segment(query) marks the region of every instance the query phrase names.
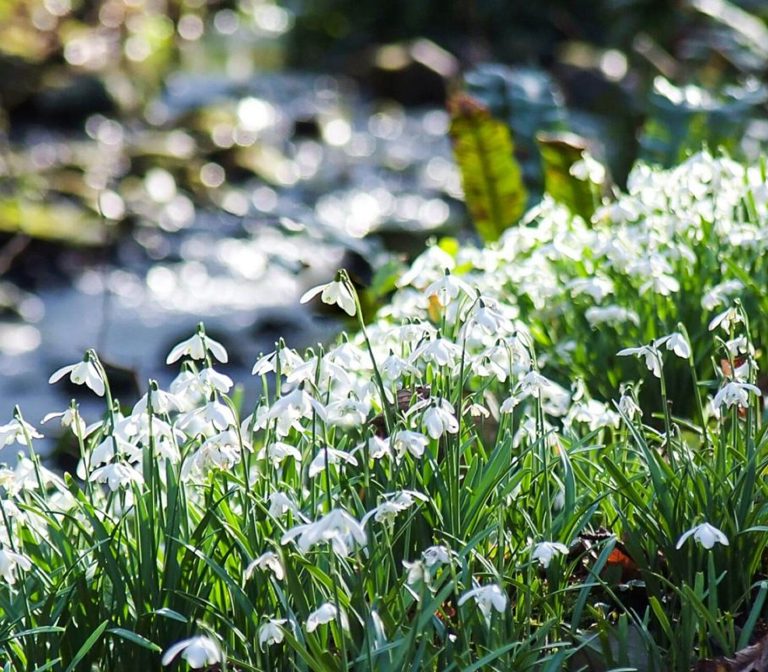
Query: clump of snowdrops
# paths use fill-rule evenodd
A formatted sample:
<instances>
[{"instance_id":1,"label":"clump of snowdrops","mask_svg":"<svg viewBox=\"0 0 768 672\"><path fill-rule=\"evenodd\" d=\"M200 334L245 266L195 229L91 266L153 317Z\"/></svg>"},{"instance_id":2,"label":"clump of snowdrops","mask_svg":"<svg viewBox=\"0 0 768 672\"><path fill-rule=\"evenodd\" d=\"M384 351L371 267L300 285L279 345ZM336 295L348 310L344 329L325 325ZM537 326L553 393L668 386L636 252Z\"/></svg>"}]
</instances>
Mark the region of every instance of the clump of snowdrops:
<instances>
[{"instance_id":1,"label":"clump of snowdrops","mask_svg":"<svg viewBox=\"0 0 768 672\"><path fill-rule=\"evenodd\" d=\"M228 353L202 327L167 356L180 373L166 391L150 380L144 397L126 404L115 398L96 352L52 374L52 384L65 377L104 398L104 416L88 425L74 405L45 419L63 424L78 440L82 456L76 474L55 475L34 454L39 431L18 412L0 431L0 444L20 443L26 454L0 474L0 657L8 669L45 670L171 668L250 670L548 670L622 667L683 671L695 660L732 654L752 642L768 591L763 554L768 539L767 454L759 377L760 347L752 339L764 291L728 274L759 268L757 224L736 196L719 206L726 184L754 191L751 170L703 155L673 171L678 198L690 191L686 209L673 200L670 174L643 169L630 180L630 191L586 224L547 202L493 248L450 252L431 247L400 280L401 288L374 324L364 325L357 295L345 272L304 296L337 305L358 322L357 335L299 353L281 341L252 367L264 390L255 408L244 408L231 380L219 370ZM679 418L670 391L684 370L691 413ZM710 254L698 294L684 289L699 268L684 249ZM622 245L643 245L651 265L637 270ZM659 398L654 408L638 403L643 388ZM634 374L609 387L617 370Z\"/></svg>"}]
</instances>

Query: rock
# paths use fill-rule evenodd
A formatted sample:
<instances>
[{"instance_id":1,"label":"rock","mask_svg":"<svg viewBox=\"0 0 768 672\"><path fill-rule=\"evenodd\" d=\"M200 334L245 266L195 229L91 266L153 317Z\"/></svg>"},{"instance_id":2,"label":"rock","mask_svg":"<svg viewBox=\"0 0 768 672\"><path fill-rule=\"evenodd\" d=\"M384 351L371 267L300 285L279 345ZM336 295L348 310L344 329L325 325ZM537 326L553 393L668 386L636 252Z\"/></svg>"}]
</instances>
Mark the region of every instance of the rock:
<instances>
[{"instance_id":1,"label":"rock","mask_svg":"<svg viewBox=\"0 0 768 672\"><path fill-rule=\"evenodd\" d=\"M377 48L367 61L367 69L360 78L363 83L369 85L375 96L393 100L405 106L432 105L445 106L448 91L453 81L459 74L459 62L453 55L434 43L426 39L419 39L411 41L384 45Z\"/></svg>"},{"instance_id":2,"label":"rock","mask_svg":"<svg viewBox=\"0 0 768 672\"><path fill-rule=\"evenodd\" d=\"M84 74L72 74L65 70L51 70L39 89L11 112L11 124L34 122L49 124L54 127L69 128L79 128L89 116L99 113L108 115L116 113L116 106L102 81L96 76Z\"/></svg>"}]
</instances>

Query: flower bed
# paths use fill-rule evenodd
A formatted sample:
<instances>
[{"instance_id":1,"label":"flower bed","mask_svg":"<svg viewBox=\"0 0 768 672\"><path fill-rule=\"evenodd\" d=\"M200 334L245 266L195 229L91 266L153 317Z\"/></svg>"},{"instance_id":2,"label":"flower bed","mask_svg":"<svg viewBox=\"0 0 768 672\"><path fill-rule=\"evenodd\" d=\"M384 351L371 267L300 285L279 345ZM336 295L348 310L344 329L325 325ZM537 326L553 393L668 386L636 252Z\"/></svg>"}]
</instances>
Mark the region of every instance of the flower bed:
<instances>
[{"instance_id":1,"label":"flower bed","mask_svg":"<svg viewBox=\"0 0 768 672\"><path fill-rule=\"evenodd\" d=\"M757 641L768 585L763 581L768 499L763 475L768 462L759 367L766 356L753 336L765 333L765 169L700 154L670 172L636 167L626 193L600 208L588 223L547 199L497 243L482 249L432 246L401 277L398 290L373 324L364 325L357 296L345 272L303 297L337 305L360 321L357 335L299 354L281 343L253 366L265 390L255 409L243 409L231 380L215 369L228 355L203 329L172 349L167 361L181 370L167 391L150 381L147 393L131 407L117 403L96 353L54 373L105 397L104 419L87 427L74 404L57 418L77 436L82 455L77 474L60 477L48 471L33 454L38 431L20 413L0 430L0 444L19 442L32 452L0 475L3 490L0 562L1 656L17 669L134 669L185 662L192 668L246 670L428 669L503 670L609 669L688 670L697 661L723 658Z\"/></svg>"}]
</instances>

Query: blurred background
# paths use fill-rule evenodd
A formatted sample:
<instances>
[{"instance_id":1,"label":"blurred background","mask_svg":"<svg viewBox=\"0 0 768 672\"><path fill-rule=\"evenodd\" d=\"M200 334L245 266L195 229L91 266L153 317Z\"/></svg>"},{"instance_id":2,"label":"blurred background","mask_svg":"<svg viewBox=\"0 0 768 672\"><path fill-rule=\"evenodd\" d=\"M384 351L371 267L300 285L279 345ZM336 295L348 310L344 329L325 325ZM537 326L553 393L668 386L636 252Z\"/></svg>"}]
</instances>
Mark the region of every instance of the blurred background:
<instances>
[{"instance_id":1,"label":"blurred background","mask_svg":"<svg viewBox=\"0 0 768 672\"><path fill-rule=\"evenodd\" d=\"M753 160L768 140L764 80L768 65L768 2L757 0L323 0L0 0L0 423L9 421L16 403L33 424L49 411L61 410L83 390L45 384L52 370L77 361L90 346L113 368L117 397L132 401L149 376L166 383L173 374L163 363L170 346L192 334L199 319L231 352L226 372L246 382L259 351L271 351L279 335L297 349L330 337L342 326L338 315L297 304L305 288L330 279L338 266L348 267L371 314L391 290L398 270L433 237L473 238L450 145L447 98L464 89L509 126L532 203L543 189L540 132L561 133L605 162L617 189L637 159L669 165L706 144ZM93 420L100 408L84 395L83 415Z\"/></svg>"}]
</instances>

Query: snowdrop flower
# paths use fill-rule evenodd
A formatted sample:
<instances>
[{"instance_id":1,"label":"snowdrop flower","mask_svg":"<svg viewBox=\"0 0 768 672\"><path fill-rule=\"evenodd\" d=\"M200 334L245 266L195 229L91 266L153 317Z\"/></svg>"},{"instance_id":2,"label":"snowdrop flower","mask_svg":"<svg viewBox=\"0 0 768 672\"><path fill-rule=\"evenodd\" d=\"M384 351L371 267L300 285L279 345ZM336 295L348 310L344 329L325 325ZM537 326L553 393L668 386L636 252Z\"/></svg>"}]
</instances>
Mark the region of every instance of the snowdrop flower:
<instances>
[{"instance_id":1,"label":"snowdrop flower","mask_svg":"<svg viewBox=\"0 0 768 672\"><path fill-rule=\"evenodd\" d=\"M397 282L397 287L404 287L411 284L417 287L423 287L430 282L432 278L437 278L447 270L451 270L455 267L456 263L452 256L437 245L432 245L425 250L422 254L415 259L411 266L400 278Z\"/></svg>"},{"instance_id":2,"label":"snowdrop flower","mask_svg":"<svg viewBox=\"0 0 768 672\"><path fill-rule=\"evenodd\" d=\"M270 618L259 627L259 646L263 651L265 645L270 646L274 644L280 644L284 639L284 633L282 627L287 622L286 619L274 619Z\"/></svg>"},{"instance_id":3,"label":"snowdrop flower","mask_svg":"<svg viewBox=\"0 0 768 672\"><path fill-rule=\"evenodd\" d=\"M271 570L278 581L283 580L285 576L285 570L281 561L278 555L272 551L268 551L263 554L251 562L246 568L244 572L244 580L250 579L256 569L265 570Z\"/></svg>"},{"instance_id":4,"label":"snowdrop flower","mask_svg":"<svg viewBox=\"0 0 768 672\"><path fill-rule=\"evenodd\" d=\"M585 151L582 154L582 158L571 165L569 169L569 174L578 180L583 181L588 181L600 185L605 181L606 171L604 166Z\"/></svg>"},{"instance_id":5,"label":"snowdrop flower","mask_svg":"<svg viewBox=\"0 0 768 672\"><path fill-rule=\"evenodd\" d=\"M372 517L378 522L389 522L393 521L397 514L411 507L417 500L424 501L428 501L428 497L421 493L409 490L405 490L393 495L384 495L391 498L366 513L361 520L361 525L365 526L368 520Z\"/></svg>"},{"instance_id":6,"label":"snowdrop flower","mask_svg":"<svg viewBox=\"0 0 768 672\"><path fill-rule=\"evenodd\" d=\"M117 454L131 462L138 462L142 458L142 453L141 449L121 436L117 434L106 436L93 450L90 457L89 463L91 467L98 466L110 462Z\"/></svg>"},{"instance_id":7,"label":"snowdrop flower","mask_svg":"<svg viewBox=\"0 0 768 672\"><path fill-rule=\"evenodd\" d=\"M44 424L53 419L60 418L60 423L62 427L70 427L76 437L83 438L88 434L85 422L79 413L76 407L69 407L66 411L49 413L40 421Z\"/></svg>"},{"instance_id":8,"label":"snowdrop flower","mask_svg":"<svg viewBox=\"0 0 768 672\"><path fill-rule=\"evenodd\" d=\"M516 406L518 406L522 400L522 398L518 396L513 394L506 398L502 403L499 409L501 413L508 414L513 412Z\"/></svg>"},{"instance_id":9,"label":"snowdrop flower","mask_svg":"<svg viewBox=\"0 0 768 672\"><path fill-rule=\"evenodd\" d=\"M350 453L329 447L320 450L310 464L308 474L309 478L313 478L320 473L325 472L326 464L329 466L343 462L355 466L359 465L357 459Z\"/></svg>"},{"instance_id":10,"label":"snowdrop flower","mask_svg":"<svg viewBox=\"0 0 768 672\"><path fill-rule=\"evenodd\" d=\"M518 385L520 391L525 396L532 396L539 398L542 393L546 391L555 384L544 376L533 370L531 370L521 379Z\"/></svg>"},{"instance_id":11,"label":"snowdrop flower","mask_svg":"<svg viewBox=\"0 0 768 672\"><path fill-rule=\"evenodd\" d=\"M602 307L593 306L585 311L585 317L593 329L603 324L615 326L622 326L628 322L639 326L639 317L636 312L616 305Z\"/></svg>"},{"instance_id":12,"label":"snowdrop flower","mask_svg":"<svg viewBox=\"0 0 768 672\"><path fill-rule=\"evenodd\" d=\"M729 332L732 326L736 324L744 321L743 315L734 307L730 307L713 318L708 325L709 332L721 327L724 331Z\"/></svg>"},{"instance_id":13,"label":"snowdrop flower","mask_svg":"<svg viewBox=\"0 0 768 672\"><path fill-rule=\"evenodd\" d=\"M337 305L351 317L355 316L356 310L355 301L346 280L344 272L341 271L336 274L336 279L328 283L314 287L303 294L300 299L300 303L306 303L319 294L323 302L330 305Z\"/></svg>"},{"instance_id":14,"label":"snowdrop flower","mask_svg":"<svg viewBox=\"0 0 768 672\"><path fill-rule=\"evenodd\" d=\"M474 293L472 289L467 283L451 273L447 268L443 277L436 280L426 287L424 292L427 297L436 296L439 302L442 306L446 306L458 297L461 292L471 297Z\"/></svg>"},{"instance_id":15,"label":"snowdrop flower","mask_svg":"<svg viewBox=\"0 0 768 672\"><path fill-rule=\"evenodd\" d=\"M392 445L398 457L402 457L407 452L417 459L422 457L429 440L424 434L418 432L407 430L402 430L397 432L392 441Z\"/></svg>"},{"instance_id":16,"label":"snowdrop flower","mask_svg":"<svg viewBox=\"0 0 768 672\"><path fill-rule=\"evenodd\" d=\"M38 432L34 427L22 419L15 418L5 425L0 425L0 447L6 446L15 442L28 447L27 436L31 439L43 438L43 435Z\"/></svg>"},{"instance_id":17,"label":"snowdrop flower","mask_svg":"<svg viewBox=\"0 0 768 672\"><path fill-rule=\"evenodd\" d=\"M291 457L299 463L302 459L302 454L297 448L293 446L280 441L276 441L261 449L257 455L257 459L269 459L275 469L279 467L286 458Z\"/></svg>"},{"instance_id":18,"label":"snowdrop flower","mask_svg":"<svg viewBox=\"0 0 768 672\"><path fill-rule=\"evenodd\" d=\"M335 509L314 523L302 524L290 529L282 537L280 544L284 545L298 538L297 546L301 552L305 553L313 546L319 543L330 541L334 552L341 556L345 557L349 555L355 543L364 547L367 541L365 532L360 523L344 510L340 509Z\"/></svg>"},{"instance_id":19,"label":"snowdrop flower","mask_svg":"<svg viewBox=\"0 0 768 672\"><path fill-rule=\"evenodd\" d=\"M285 376L290 375L296 367L304 364L304 361L295 350L285 347L281 347L271 353L260 357L256 362L252 370L252 375L265 375L269 373L276 373L278 364L282 375Z\"/></svg>"},{"instance_id":20,"label":"snowdrop flower","mask_svg":"<svg viewBox=\"0 0 768 672\"><path fill-rule=\"evenodd\" d=\"M384 359L380 365L380 373L385 383L391 385L400 380L406 373L419 377L420 373L418 369L412 365L406 360L390 352L389 356Z\"/></svg>"},{"instance_id":21,"label":"snowdrop flower","mask_svg":"<svg viewBox=\"0 0 768 672\"><path fill-rule=\"evenodd\" d=\"M455 411L453 405L445 399L437 399L432 401L427 409L424 413L422 420L429 436L434 439L438 439L445 433L454 434L458 432L459 426L458 421L455 416Z\"/></svg>"},{"instance_id":22,"label":"snowdrop flower","mask_svg":"<svg viewBox=\"0 0 768 672\"><path fill-rule=\"evenodd\" d=\"M306 624L306 629L308 633L314 632L319 625L326 624L336 619L339 612L334 604L326 602L308 616ZM349 626L348 620L346 614L342 611L340 614L341 625L343 629L348 630Z\"/></svg>"},{"instance_id":23,"label":"snowdrop flower","mask_svg":"<svg viewBox=\"0 0 768 672\"><path fill-rule=\"evenodd\" d=\"M620 416L605 405L597 400L590 399L583 401L577 402L571 406L563 423L569 425L574 422L583 422L587 424L592 432L603 427L612 427L617 428L620 423Z\"/></svg>"},{"instance_id":24,"label":"snowdrop flower","mask_svg":"<svg viewBox=\"0 0 768 672\"><path fill-rule=\"evenodd\" d=\"M120 462L115 462L96 469L90 475L91 480L101 483L107 483L111 491L115 491L122 487L126 487L133 483L142 484L144 480L141 473L128 463Z\"/></svg>"},{"instance_id":25,"label":"snowdrop flower","mask_svg":"<svg viewBox=\"0 0 768 672\"><path fill-rule=\"evenodd\" d=\"M540 542L534 546L532 554L532 560L539 562L542 567L547 568L556 555L568 555L569 551L567 546L558 542Z\"/></svg>"},{"instance_id":26,"label":"snowdrop flower","mask_svg":"<svg viewBox=\"0 0 768 672\"><path fill-rule=\"evenodd\" d=\"M217 360L222 363L228 363L228 355L223 345L206 335L203 329L202 325L200 325L196 334L189 338L175 345L170 352L165 363L169 365L186 356L196 360L205 360L207 350Z\"/></svg>"},{"instance_id":27,"label":"snowdrop flower","mask_svg":"<svg viewBox=\"0 0 768 672\"><path fill-rule=\"evenodd\" d=\"M313 410L321 419L325 419L326 414L323 406L302 389L296 388L276 401L270 408L266 415L267 420L276 420L276 432L278 436L286 436L293 427L301 432L300 419L312 417Z\"/></svg>"},{"instance_id":28,"label":"snowdrop flower","mask_svg":"<svg viewBox=\"0 0 768 672\"><path fill-rule=\"evenodd\" d=\"M29 458L19 454L17 464L14 469L0 468L0 487L4 488L7 494L13 498L23 491L37 490L41 485L45 488L52 486L61 491L68 491L63 479L40 464L36 464Z\"/></svg>"},{"instance_id":29,"label":"snowdrop flower","mask_svg":"<svg viewBox=\"0 0 768 672\"><path fill-rule=\"evenodd\" d=\"M570 281L566 286L571 291L571 296L575 297L584 294L588 295L597 303L601 303L606 297L614 292L614 285L613 281L607 278L598 276L587 278L580 278Z\"/></svg>"},{"instance_id":30,"label":"snowdrop flower","mask_svg":"<svg viewBox=\"0 0 768 672\"><path fill-rule=\"evenodd\" d=\"M486 619L490 617L492 608L501 613L505 610L507 603L507 596L496 583L484 586L479 586L463 594L458 601L458 606L461 606L470 599L474 599Z\"/></svg>"},{"instance_id":31,"label":"snowdrop flower","mask_svg":"<svg viewBox=\"0 0 768 672\"><path fill-rule=\"evenodd\" d=\"M351 394L345 398L338 399L329 403L326 407L326 420L329 425L347 428L358 427L364 424L371 408L370 402L366 400L360 401Z\"/></svg>"},{"instance_id":32,"label":"snowdrop flower","mask_svg":"<svg viewBox=\"0 0 768 672\"><path fill-rule=\"evenodd\" d=\"M621 396L618 402L618 407L621 413L625 415L627 419L632 420L637 416L641 415L642 413L634 398L629 394L625 392Z\"/></svg>"},{"instance_id":33,"label":"snowdrop flower","mask_svg":"<svg viewBox=\"0 0 768 672\"><path fill-rule=\"evenodd\" d=\"M684 335L678 332L673 332L673 333L655 340L653 344L654 348L659 348L663 345L665 345L666 349L674 352L679 357L683 359L689 359L691 355L691 347Z\"/></svg>"},{"instance_id":34,"label":"snowdrop flower","mask_svg":"<svg viewBox=\"0 0 768 672\"><path fill-rule=\"evenodd\" d=\"M199 373L198 377L205 390L209 392L215 391L225 395L230 390L233 385L232 379L224 374L216 371L212 368L205 368Z\"/></svg>"},{"instance_id":35,"label":"snowdrop flower","mask_svg":"<svg viewBox=\"0 0 768 672\"><path fill-rule=\"evenodd\" d=\"M205 440L201 446L191 455L185 461L182 466L181 475L182 479L186 480L192 476L204 477L214 469L229 470L241 460L241 442L235 430L230 429L219 433ZM251 448L248 444L243 443L246 448Z\"/></svg>"},{"instance_id":36,"label":"snowdrop flower","mask_svg":"<svg viewBox=\"0 0 768 672\"><path fill-rule=\"evenodd\" d=\"M295 515L299 513L298 508L289 495L281 492L274 492L270 494L268 499L269 503L268 514L275 518L280 518L289 512Z\"/></svg>"},{"instance_id":37,"label":"snowdrop flower","mask_svg":"<svg viewBox=\"0 0 768 672\"><path fill-rule=\"evenodd\" d=\"M746 408L749 404L749 398L748 393L751 392L757 396L761 396L761 390L756 386L751 384L733 381L726 384L718 391L714 398L712 403L714 408L718 409L723 405L730 407L734 405Z\"/></svg>"},{"instance_id":38,"label":"snowdrop flower","mask_svg":"<svg viewBox=\"0 0 768 672\"><path fill-rule=\"evenodd\" d=\"M437 565L444 565L452 563L452 551L447 547L443 545L436 545L428 548L422 552L422 557L426 566L431 569Z\"/></svg>"},{"instance_id":39,"label":"snowdrop flower","mask_svg":"<svg viewBox=\"0 0 768 672\"><path fill-rule=\"evenodd\" d=\"M402 563L404 567L407 571L406 582L409 586L424 582L425 583L430 583L430 574L422 560L411 562L403 560Z\"/></svg>"},{"instance_id":40,"label":"snowdrop flower","mask_svg":"<svg viewBox=\"0 0 768 672\"><path fill-rule=\"evenodd\" d=\"M367 443L368 454L371 459L377 460L391 454L390 439L377 436L370 437ZM363 446L362 445L357 449L361 450Z\"/></svg>"},{"instance_id":41,"label":"snowdrop flower","mask_svg":"<svg viewBox=\"0 0 768 672\"><path fill-rule=\"evenodd\" d=\"M424 342L415 349L411 355L410 359L411 363L416 363L422 361L435 364L439 366L454 365L461 355L461 348L450 340L439 337Z\"/></svg>"},{"instance_id":42,"label":"snowdrop flower","mask_svg":"<svg viewBox=\"0 0 768 672\"><path fill-rule=\"evenodd\" d=\"M705 522L690 529L682 534L676 545L676 549L680 549L688 538L693 536L694 540L707 550L712 549L717 542L728 547L729 541L725 534L710 524Z\"/></svg>"},{"instance_id":43,"label":"snowdrop flower","mask_svg":"<svg viewBox=\"0 0 768 672\"><path fill-rule=\"evenodd\" d=\"M722 305L729 297L740 292L744 289L743 283L738 280L728 280L713 287L702 297L701 304L702 308L706 310L713 310Z\"/></svg>"},{"instance_id":44,"label":"snowdrop flower","mask_svg":"<svg viewBox=\"0 0 768 672\"><path fill-rule=\"evenodd\" d=\"M19 569L26 571L32 568L32 563L26 556L4 549L0 549L0 574L8 585L13 585L17 577L17 573Z\"/></svg>"},{"instance_id":45,"label":"snowdrop flower","mask_svg":"<svg viewBox=\"0 0 768 672\"><path fill-rule=\"evenodd\" d=\"M105 392L105 384L97 368L91 360L91 355L87 354L85 359L78 363L62 367L53 373L48 380L49 384L53 384L68 374L70 380L73 384L80 385L84 384L99 396L103 396Z\"/></svg>"},{"instance_id":46,"label":"snowdrop flower","mask_svg":"<svg viewBox=\"0 0 768 672\"><path fill-rule=\"evenodd\" d=\"M162 661L162 666L168 666L180 652L183 658L193 670L221 663L223 659L223 654L217 642L210 637L202 635L183 640L170 647L163 656Z\"/></svg>"},{"instance_id":47,"label":"snowdrop flower","mask_svg":"<svg viewBox=\"0 0 768 672\"><path fill-rule=\"evenodd\" d=\"M653 344L636 347L631 347L620 350L617 354L619 356L630 356L643 357L647 368L656 378L661 378L661 356L657 348Z\"/></svg>"},{"instance_id":48,"label":"snowdrop flower","mask_svg":"<svg viewBox=\"0 0 768 672\"><path fill-rule=\"evenodd\" d=\"M175 395L157 388L155 382L150 380L150 391L146 393L137 401L132 410L132 414L147 413L150 405L152 409L153 413L163 415L180 410L182 403L177 399Z\"/></svg>"}]
</instances>

